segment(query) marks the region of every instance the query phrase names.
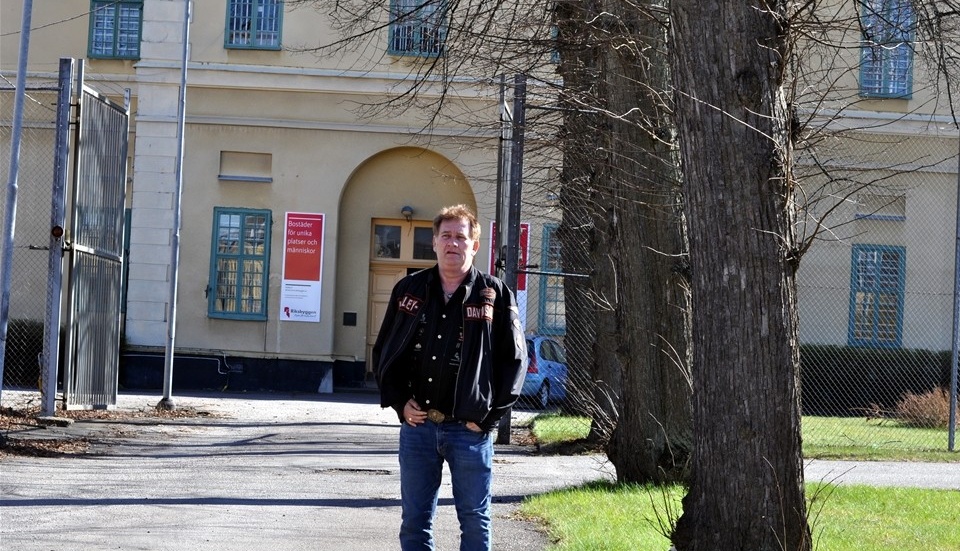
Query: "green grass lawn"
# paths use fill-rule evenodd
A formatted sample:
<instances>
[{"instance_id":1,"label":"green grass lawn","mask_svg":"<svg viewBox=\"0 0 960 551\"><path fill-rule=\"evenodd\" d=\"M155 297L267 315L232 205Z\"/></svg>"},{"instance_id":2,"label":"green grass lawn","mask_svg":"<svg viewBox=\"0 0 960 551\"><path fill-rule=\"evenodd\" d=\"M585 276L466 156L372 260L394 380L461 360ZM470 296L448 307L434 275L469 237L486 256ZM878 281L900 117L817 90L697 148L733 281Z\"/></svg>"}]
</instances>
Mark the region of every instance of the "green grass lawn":
<instances>
[{"instance_id":1,"label":"green grass lawn","mask_svg":"<svg viewBox=\"0 0 960 551\"><path fill-rule=\"evenodd\" d=\"M960 491L832 485L824 483L809 483L807 487L808 510L815 551L960 551ZM595 483L581 487L562 490L526 499L521 507L521 513L544 523L555 542L549 551L666 551L671 546L667 535L680 513L683 488L679 486L658 487ZM871 460L960 462L960 453L947 451L947 430L906 428L891 420L868 420L864 418L804 417L802 423L805 458ZM533 418L531 430L542 444L551 444L582 439L588 434L590 425L588 418L548 414Z\"/></svg>"},{"instance_id":2,"label":"green grass lawn","mask_svg":"<svg viewBox=\"0 0 960 551\"><path fill-rule=\"evenodd\" d=\"M805 458L875 460L922 461L939 461L960 462L960 453L948 451L948 429L933 429L905 427L890 419L870 420L860 417L820 417L806 416L802 418L803 452Z\"/></svg>"},{"instance_id":3,"label":"green grass lawn","mask_svg":"<svg viewBox=\"0 0 960 551\"><path fill-rule=\"evenodd\" d=\"M960 492L955 491L810 484L807 488L811 529L814 539L814 549L820 551L955 551L960 549ZM558 491L526 499L521 507L521 514L545 521L554 544L549 547L550 551L665 551L671 546L666 534L681 511L682 488L678 486L662 487L594 483L583 487Z\"/></svg>"},{"instance_id":4,"label":"green grass lawn","mask_svg":"<svg viewBox=\"0 0 960 551\"><path fill-rule=\"evenodd\" d=\"M960 452L948 452L948 434L946 429L926 429L903 427L893 420L868 420L862 417L819 417L807 416L802 419L803 452L806 459L838 459L863 460L960 462ZM589 432L590 423L588 418L550 414L537 416L532 422L533 433L542 444L549 444L585 438Z\"/></svg>"}]
</instances>

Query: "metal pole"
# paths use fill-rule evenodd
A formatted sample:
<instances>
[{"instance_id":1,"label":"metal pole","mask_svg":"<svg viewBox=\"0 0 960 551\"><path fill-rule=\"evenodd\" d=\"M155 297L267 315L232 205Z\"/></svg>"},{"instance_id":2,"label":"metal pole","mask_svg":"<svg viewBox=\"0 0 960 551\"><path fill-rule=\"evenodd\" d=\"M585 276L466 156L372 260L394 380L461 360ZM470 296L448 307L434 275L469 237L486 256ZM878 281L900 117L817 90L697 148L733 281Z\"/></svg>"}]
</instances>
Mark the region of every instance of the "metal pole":
<instances>
[{"instance_id":1,"label":"metal pole","mask_svg":"<svg viewBox=\"0 0 960 551\"><path fill-rule=\"evenodd\" d=\"M191 0L185 0L182 36L182 60L178 107L178 119L177 128L178 150L175 166L176 189L175 193L171 261L171 269L167 325L167 338L165 352L163 396L157 407L171 410L176 408L172 395L174 352L177 309L176 310L178 281L181 223L181 202L183 181L182 168L183 162L186 92L189 39L190 8Z\"/></svg>"},{"instance_id":2,"label":"metal pole","mask_svg":"<svg viewBox=\"0 0 960 551\"><path fill-rule=\"evenodd\" d=\"M524 114L526 79L525 75L519 74L515 76L514 86L512 147L509 173L508 212L505 233L505 265L504 281L508 287L516 293L518 280L521 200L524 142L525 112ZM511 414L509 410L499 425L497 443L506 444L510 442Z\"/></svg>"},{"instance_id":3,"label":"metal pole","mask_svg":"<svg viewBox=\"0 0 960 551\"><path fill-rule=\"evenodd\" d=\"M45 319L46 334L43 347L44 371L41 401L41 415L46 416L54 416L60 348L61 305L64 244L65 206L69 156L70 113L72 96L71 89L75 60L71 58L61 58L59 66L58 95L56 127L55 162L51 199L47 292Z\"/></svg>"},{"instance_id":4,"label":"metal pole","mask_svg":"<svg viewBox=\"0 0 960 551\"><path fill-rule=\"evenodd\" d=\"M955 451L955 442L958 389L958 348L960 348L960 125L958 125L958 158L957 177L958 181L957 190L956 227L955 254L954 316L953 323L953 336L951 362L950 399L948 440L948 451Z\"/></svg>"},{"instance_id":5,"label":"metal pole","mask_svg":"<svg viewBox=\"0 0 960 551\"><path fill-rule=\"evenodd\" d=\"M519 261L519 238L523 160L525 115L524 110L526 75L516 75L514 87L513 124L513 138L510 164L507 224L505 228L506 262L504 280L509 287L516 292Z\"/></svg>"},{"instance_id":6,"label":"metal pole","mask_svg":"<svg viewBox=\"0 0 960 551\"><path fill-rule=\"evenodd\" d=\"M500 75L500 89L498 106L500 121L500 131L498 145L498 154L495 219L494 231L490 238L494 244L493 265L489 267L489 273L500 278L504 278L504 238L506 215L506 182L509 171L509 153L506 149L508 143L511 139L512 131L505 122L509 120L512 121L512 115L506 104L506 75Z\"/></svg>"},{"instance_id":7,"label":"metal pole","mask_svg":"<svg viewBox=\"0 0 960 551\"><path fill-rule=\"evenodd\" d=\"M3 250L0 256L0 397L2 393L6 345L8 332L10 292L12 269L19 167L26 79L30 32L32 17L32 0L24 0L23 5L20 46L13 117L6 207L3 245Z\"/></svg>"}]
</instances>

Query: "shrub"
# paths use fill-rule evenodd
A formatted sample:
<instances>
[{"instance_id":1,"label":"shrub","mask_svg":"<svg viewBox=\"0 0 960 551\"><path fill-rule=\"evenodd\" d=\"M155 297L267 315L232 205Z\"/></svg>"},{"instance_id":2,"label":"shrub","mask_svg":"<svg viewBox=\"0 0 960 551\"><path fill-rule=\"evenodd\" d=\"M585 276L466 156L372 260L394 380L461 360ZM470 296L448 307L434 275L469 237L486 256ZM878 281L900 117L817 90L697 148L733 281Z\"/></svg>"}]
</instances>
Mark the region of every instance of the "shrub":
<instances>
[{"instance_id":1,"label":"shrub","mask_svg":"<svg viewBox=\"0 0 960 551\"><path fill-rule=\"evenodd\" d=\"M921 428L947 428L949 421L950 399L949 393L945 389L937 388L922 394L906 393L896 405L895 414L899 421L907 426ZM957 411L960 413L960 406Z\"/></svg>"}]
</instances>

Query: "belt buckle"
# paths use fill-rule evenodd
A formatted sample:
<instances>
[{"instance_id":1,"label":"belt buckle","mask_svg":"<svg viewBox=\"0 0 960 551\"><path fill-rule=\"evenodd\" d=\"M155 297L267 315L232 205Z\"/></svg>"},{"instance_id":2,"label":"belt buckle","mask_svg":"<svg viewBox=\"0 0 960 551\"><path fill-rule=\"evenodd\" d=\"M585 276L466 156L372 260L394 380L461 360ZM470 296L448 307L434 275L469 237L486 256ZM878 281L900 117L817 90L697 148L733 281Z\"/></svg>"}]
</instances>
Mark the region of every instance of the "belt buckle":
<instances>
[{"instance_id":1,"label":"belt buckle","mask_svg":"<svg viewBox=\"0 0 960 551\"><path fill-rule=\"evenodd\" d=\"M439 424L444 422L446 418L445 414L439 411L434 409L427 410L427 418L431 421L435 423Z\"/></svg>"}]
</instances>

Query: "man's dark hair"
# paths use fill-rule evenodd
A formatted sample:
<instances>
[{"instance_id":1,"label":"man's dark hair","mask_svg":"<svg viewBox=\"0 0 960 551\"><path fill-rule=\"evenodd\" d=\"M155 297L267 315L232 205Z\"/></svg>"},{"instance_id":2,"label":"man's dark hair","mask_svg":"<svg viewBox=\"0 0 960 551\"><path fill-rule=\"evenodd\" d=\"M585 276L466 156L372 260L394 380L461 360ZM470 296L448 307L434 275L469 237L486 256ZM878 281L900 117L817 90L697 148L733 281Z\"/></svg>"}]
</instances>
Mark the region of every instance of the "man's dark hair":
<instances>
[{"instance_id":1,"label":"man's dark hair","mask_svg":"<svg viewBox=\"0 0 960 551\"><path fill-rule=\"evenodd\" d=\"M470 227L470 238L474 240L480 239L481 231L480 225L476 216L470 208L464 204L460 204L442 208L433 220L433 232L435 236L439 234L439 228L442 222L446 220L458 220L465 219Z\"/></svg>"}]
</instances>

